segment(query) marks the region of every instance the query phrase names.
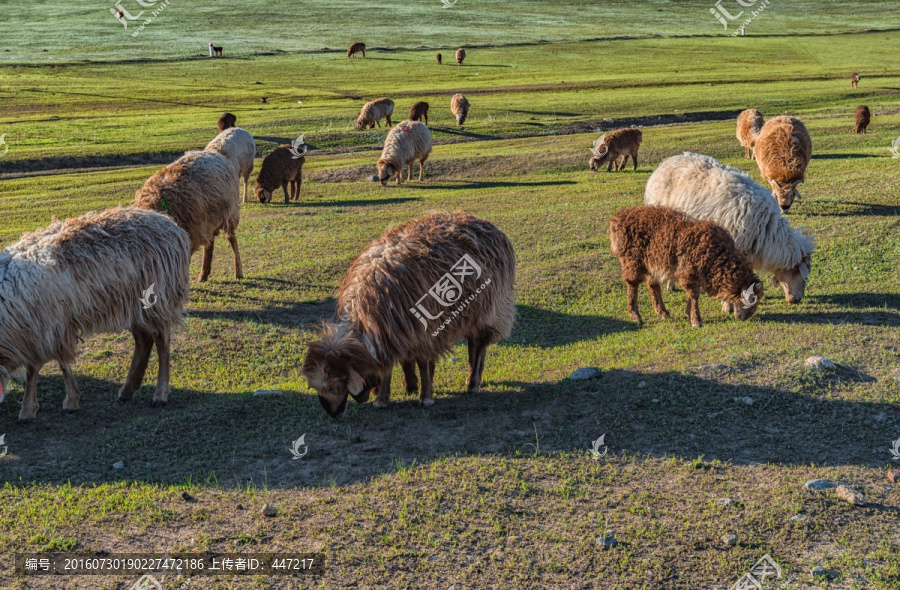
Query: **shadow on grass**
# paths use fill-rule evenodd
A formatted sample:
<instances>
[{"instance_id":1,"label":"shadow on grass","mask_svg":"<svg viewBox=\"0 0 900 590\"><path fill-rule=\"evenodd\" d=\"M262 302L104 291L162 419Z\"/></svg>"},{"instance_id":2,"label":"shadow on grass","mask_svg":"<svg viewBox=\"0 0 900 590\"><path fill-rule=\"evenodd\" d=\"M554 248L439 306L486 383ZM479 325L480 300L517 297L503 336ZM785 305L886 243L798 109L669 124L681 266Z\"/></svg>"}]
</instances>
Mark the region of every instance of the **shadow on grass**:
<instances>
[{"instance_id":1,"label":"shadow on grass","mask_svg":"<svg viewBox=\"0 0 900 590\"><path fill-rule=\"evenodd\" d=\"M276 199L272 204L283 207L355 207L379 205L386 205L399 204L408 202L421 201L422 199L418 197L391 197L393 198L375 199L335 200L319 200L284 203L283 198L280 201Z\"/></svg>"},{"instance_id":2,"label":"shadow on grass","mask_svg":"<svg viewBox=\"0 0 900 590\"><path fill-rule=\"evenodd\" d=\"M823 304L855 309L860 311L818 311L811 309L807 312L793 311L758 314L761 322L776 322L792 324L851 324L885 326L900 326L900 295L879 293L844 293L846 294L809 295L806 299L817 304Z\"/></svg>"},{"instance_id":3,"label":"shadow on grass","mask_svg":"<svg viewBox=\"0 0 900 590\"><path fill-rule=\"evenodd\" d=\"M537 346L543 348L550 348L578 342L595 340L600 337L621 332L638 330L637 326L631 322L600 316L571 315L529 306L517 306L517 318L515 327L510 337L499 344L509 346Z\"/></svg>"},{"instance_id":4,"label":"shadow on grass","mask_svg":"<svg viewBox=\"0 0 900 590\"><path fill-rule=\"evenodd\" d=\"M881 158L886 156L867 154L853 154L823 154L813 155L811 159L828 160L860 159L865 158Z\"/></svg>"},{"instance_id":5,"label":"shadow on grass","mask_svg":"<svg viewBox=\"0 0 900 590\"><path fill-rule=\"evenodd\" d=\"M295 289L301 285L292 282L275 279L245 279L240 282L241 293L228 293L210 286L195 286L194 290L203 297L218 297L230 299L239 305L260 301L265 307L259 310L208 311L202 310L193 310L186 313L186 317L207 320L226 320L235 322L277 326L292 329L306 329L309 325L317 323L324 319L330 319L334 317L336 306L336 300L330 297L322 301L302 302L291 301L273 302L269 299L263 301L245 293L249 289L272 289L276 283L283 283L283 288ZM324 288L320 285L306 285L306 287Z\"/></svg>"},{"instance_id":6,"label":"shadow on grass","mask_svg":"<svg viewBox=\"0 0 900 590\"><path fill-rule=\"evenodd\" d=\"M453 184L440 183L416 185L415 188L420 189L477 189L492 188L515 187L549 186L562 185L569 185L578 184L575 181L562 180L558 181L515 182L503 181L474 181L460 182Z\"/></svg>"},{"instance_id":7,"label":"shadow on grass","mask_svg":"<svg viewBox=\"0 0 900 590\"><path fill-rule=\"evenodd\" d=\"M802 212L804 215L826 217L843 217L860 216L865 217L878 216L889 217L900 216L900 205L886 205L867 203L863 203L848 201L828 201L819 200L810 202L811 209L804 208Z\"/></svg>"}]
</instances>

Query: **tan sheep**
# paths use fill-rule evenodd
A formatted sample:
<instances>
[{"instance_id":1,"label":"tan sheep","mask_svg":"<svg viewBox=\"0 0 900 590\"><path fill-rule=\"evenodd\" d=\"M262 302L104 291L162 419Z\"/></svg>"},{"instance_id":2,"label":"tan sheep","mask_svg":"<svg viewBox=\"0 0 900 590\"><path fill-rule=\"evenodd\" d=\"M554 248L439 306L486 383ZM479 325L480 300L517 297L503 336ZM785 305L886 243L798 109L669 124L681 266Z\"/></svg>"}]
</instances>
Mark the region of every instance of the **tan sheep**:
<instances>
[{"instance_id":1,"label":"tan sheep","mask_svg":"<svg viewBox=\"0 0 900 590\"><path fill-rule=\"evenodd\" d=\"M467 118L470 108L470 104L464 95L457 93L451 98L451 112L455 117L458 125L463 125Z\"/></svg>"},{"instance_id":2,"label":"tan sheep","mask_svg":"<svg viewBox=\"0 0 900 590\"><path fill-rule=\"evenodd\" d=\"M430 131L424 123L417 121L403 121L391 130L386 138L381 156L377 163L377 167L381 184L386 185L387 181L396 175L398 186L403 178L403 170L407 169L407 178L411 179L413 162L419 161L420 167L419 182L424 179L424 164L432 150L432 136Z\"/></svg>"},{"instance_id":3,"label":"tan sheep","mask_svg":"<svg viewBox=\"0 0 900 590\"><path fill-rule=\"evenodd\" d=\"M800 120L790 116L778 116L765 123L757 139L754 151L761 174L771 185L773 189L772 194L785 214L789 210L794 201L801 198L797 186L805 180L805 172L811 158L812 150L811 138L806 128Z\"/></svg>"},{"instance_id":4,"label":"tan sheep","mask_svg":"<svg viewBox=\"0 0 900 590\"><path fill-rule=\"evenodd\" d=\"M602 163L607 163L607 173L611 170L614 164L617 171L623 169L629 156L633 159L633 170L637 170L638 162L638 153L642 140L642 133L640 129L633 127L621 128L605 134L598 138L591 150L592 155L589 160L589 166L592 171L598 171ZM621 165L616 161L622 156Z\"/></svg>"},{"instance_id":5,"label":"tan sheep","mask_svg":"<svg viewBox=\"0 0 900 590\"><path fill-rule=\"evenodd\" d=\"M749 109L741 112L737 119L737 123L736 136L741 146L745 148L745 158L750 159L754 158L754 147L759 133L764 124L764 120L760 111L756 109Z\"/></svg>"},{"instance_id":6,"label":"tan sheep","mask_svg":"<svg viewBox=\"0 0 900 590\"><path fill-rule=\"evenodd\" d=\"M305 162L305 156L296 158L291 145L284 144L280 146L264 158L259 174L256 181L255 192L256 196L261 203L271 202L273 192L280 186L284 190L285 204L289 203L291 199L298 200L302 181L302 167ZM290 195L287 189L290 184Z\"/></svg>"},{"instance_id":7,"label":"tan sheep","mask_svg":"<svg viewBox=\"0 0 900 590\"><path fill-rule=\"evenodd\" d=\"M347 54L347 58L354 57L356 53L362 53L362 56L365 57L365 53L366 47L365 43L359 42L355 42L348 47Z\"/></svg>"},{"instance_id":8,"label":"tan sheep","mask_svg":"<svg viewBox=\"0 0 900 590\"><path fill-rule=\"evenodd\" d=\"M456 52L456 58L457 64L461 66L466 57L466 53L465 49L461 48L459 48Z\"/></svg>"},{"instance_id":9,"label":"tan sheep","mask_svg":"<svg viewBox=\"0 0 900 590\"><path fill-rule=\"evenodd\" d=\"M256 145L253 136L245 130L237 127L232 127L223 131L206 146L205 151L216 153L225 157L229 160L238 172L239 178L243 178L244 187L243 196L243 202L247 202L249 186L249 177L253 171L256 152Z\"/></svg>"},{"instance_id":10,"label":"tan sheep","mask_svg":"<svg viewBox=\"0 0 900 590\"><path fill-rule=\"evenodd\" d=\"M199 281L206 281L210 272L215 238L223 229L233 251L235 277L241 279L243 275L236 234L240 213L240 190L237 172L231 162L222 155L204 151L189 152L148 179L136 193L135 207L156 211L170 215L189 235L191 255L203 246L204 252Z\"/></svg>"},{"instance_id":11,"label":"tan sheep","mask_svg":"<svg viewBox=\"0 0 900 590\"><path fill-rule=\"evenodd\" d=\"M394 102L390 99L383 97L366 103L363 107L354 123L354 129L364 129L373 128L380 125L380 119L386 119L386 125L391 126L391 118L394 108Z\"/></svg>"}]
</instances>

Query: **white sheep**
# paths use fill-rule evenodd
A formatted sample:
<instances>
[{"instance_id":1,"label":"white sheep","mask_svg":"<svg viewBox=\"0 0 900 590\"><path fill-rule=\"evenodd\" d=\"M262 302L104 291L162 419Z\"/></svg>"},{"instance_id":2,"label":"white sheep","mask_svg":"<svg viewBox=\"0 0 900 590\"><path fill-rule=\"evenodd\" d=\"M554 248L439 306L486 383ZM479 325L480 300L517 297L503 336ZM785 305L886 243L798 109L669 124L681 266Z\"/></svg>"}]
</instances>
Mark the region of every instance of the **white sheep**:
<instances>
[{"instance_id":1,"label":"white sheep","mask_svg":"<svg viewBox=\"0 0 900 590\"><path fill-rule=\"evenodd\" d=\"M205 151L219 154L227 158L238 171L239 178L243 178L244 188L242 202L247 203L249 178L254 168L254 160L257 149L253 136L243 128L232 127L224 130L206 146Z\"/></svg>"}]
</instances>

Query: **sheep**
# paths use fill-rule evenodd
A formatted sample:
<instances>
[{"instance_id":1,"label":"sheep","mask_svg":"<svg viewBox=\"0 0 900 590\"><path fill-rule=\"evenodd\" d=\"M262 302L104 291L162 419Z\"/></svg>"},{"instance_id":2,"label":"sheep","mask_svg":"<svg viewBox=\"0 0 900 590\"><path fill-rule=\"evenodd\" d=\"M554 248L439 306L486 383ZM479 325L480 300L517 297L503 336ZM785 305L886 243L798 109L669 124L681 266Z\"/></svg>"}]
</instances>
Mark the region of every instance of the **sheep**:
<instances>
[{"instance_id":1,"label":"sheep","mask_svg":"<svg viewBox=\"0 0 900 590\"><path fill-rule=\"evenodd\" d=\"M411 180L413 162L419 161L420 167L419 182L424 179L424 164L432 150L432 136L430 131L424 123L417 121L402 121L388 133L381 156L377 163L378 174L382 187L396 174L398 186L403 178L403 169L407 167L407 179Z\"/></svg>"},{"instance_id":2,"label":"sheep","mask_svg":"<svg viewBox=\"0 0 900 590\"><path fill-rule=\"evenodd\" d=\"M800 120L790 116L778 116L765 123L757 138L754 151L758 166L763 177L770 182L773 189L772 195L778 202L783 212L787 213L794 201L801 198L797 187L805 178L805 172L812 154L812 145L808 131Z\"/></svg>"},{"instance_id":3,"label":"sheep","mask_svg":"<svg viewBox=\"0 0 900 590\"><path fill-rule=\"evenodd\" d=\"M424 119L426 126L428 122L428 117L429 103L422 101L417 101L410 110L409 121L420 121Z\"/></svg>"},{"instance_id":4,"label":"sheep","mask_svg":"<svg viewBox=\"0 0 900 590\"><path fill-rule=\"evenodd\" d=\"M236 116L228 112L224 112L219 118L217 124L220 133L226 129L231 128L236 126Z\"/></svg>"},{"instance_id":5,"label":"sheep","mask_svg":"<svg viewBox=\"0 0 900 590\"><path fill-rule=\"evenodd\" d=\"M747 256L756 272L773 273L775 286L783 288L787 303L798 303L803 297L811 268L811 257L815 247L812 238L792 228L768 190L758 185L744 172L725 165L708 156L686 152L664 160L648 179L644 201L645 205L670 207L692 217L711 221L723 227L732 236L739 251Z\"/></svg>"},{"instance_id":6,"label":"sheep","mask_svg":"<svg viewBox=\"0 0 900 590\"><path fill-rule=\"evenodd\" d=\"M347 58L354 57L356 53L362 53L362 56L365 57L365 51L366 47L365 43L359 42L355 42L348 47L347 54Z\"/></svg>"},{"instance_id":7,"label":"sheep","mask_svg":"<svg viewBox=\"0 0 900 590\"><path fill-rule=\"evenodd\" d=\"M755 274L749 261L737 248L734 241L726 230L712 222L693 219L672 209L654 206L641 206L622 209L611 218L609 229L611 251L620 259L623 281L627 284L628 314L639 325L642 321L637 305L638 288L642 281L646 281L654 309L663 319L670 317L662 299L660 283L676 279L688 296L686 313L693 327L703 326L699 311L698 297L701 292L732 305L735 318L745 320L754 314L763 295L763 286Z\"/></svg>"},{"instance_id":8,"label":"sheep","mask_svg":"<svg viewBox=\"0 0 900 590\"><path fill-rule=\"evenodd\" d=\"M468 115L470 107L470 104L464 95L457 93L451 98L451 113L455 116L458 126L463 125Z\"/></svg>"},{"instance_id":9,"label":"sheep","mask_svg":"<svg viewBox=\"0 0 900 590\"><path fill-rule=\"evenodd\" d=\"M190 236L190 251L192 255L202 246L204 251L199 281L206 281L210 272L215 238L223 229L234 253L234 272L237 279L243 278L242 267L236 235L240 210L240 190L237 172L231 162L222 155L204 151L191 151L149 178L135 194L135 207L168 213Z\"/></svg>"},{"instance_id":10,"label":"sheep","mask_svg":"<svg viewBox=\"0 0 900 590\"><path fill-rule=\"evenodd\" d=\"M461 48L459 48L456 52L456 56L455 54L456 60L458 65L463 65L463 62L466 57L466 53L465 49Z\"/></svg>"},{"instance_id":11,"label":"sheep","mask_svg":"<svg viewBox=\"0 0 900 590\"><path fill-rule=\"evenodd\" d=\"M376 125L380 127L380 119L386 119L386 126L392 126L391 117L393 113L394 105L394 101L383 97L366 103L362 108L354 124L354 129L363 129L374 128Z\"/></svg>"},{"instance_id":12,"label":"sheep","mask_svg":"<svg viewBox=\"0 0 900 590\"><path fill-rule=\"evenodd\" d=\"M860 80L861 76L860 76L856 73L852 73L850 78L851 80L851 87L853 88L857 88L858 81Z\"/></svg>"},{"instance_id":13,"label":"sheep","mask_svg":"<svg viewBox=\"0 0 900 590\"><path fill-rule=\"evenodd\" d=\"M70 413L79 410L80 394L71 368L79 342L94 334L131 330L136 344L128 375L118 394L120 402L129 400L142 384L152 346L156 345L160 368L152 405L163 405L168 401L170 364L169 343L172 329L181 324L184 307L189 297L189 236L166 215L129 207L117 207L101 212L92 212L64 221L54 220L48 227L24 234L19 241L0 252L0 401L7 385L10 373L22 367L26 369L25 393L18 420L34 421L38 409L37 380L42 366L54 359L60 366L66 391L62 409Z\"/></svg>"},{"instance_id":14,"label":"sheep","mask_svg":"<svg viewBox=\"0 0 900 590\"><path fill-rule=\"evenodd\" d=\"M247 202L250 175L253 171L256 152L256 145L253 136L245 130L237 127L232 127L223 131L206 146L205 151L216 153L225 157L229 160L238 172L239 178L243 178L244 188L242 202Z\"/></svg>"},{"instance_id":15,"label":"sheep","mask_svg":"<svg viewBox=\"0 0 900 590\"><path fill-rule=\"evenodd\" d=\"M209 48L209 55L212 59L212 57L222 57L222 53L223 49L221 46L215 46L210 42L208 46Z\"/></svg>"},{"instance_id":16,"label":"sheep","mask_svg":"<svg viewBox=\"0 0 900 590\"><path fill-rule=\"evenodd\" d=\"M291 145L284 144L280 146L264 158L255 186L255 193L258 200L262 203L272 202L272 192L280 186L284 190L285 204L289 203L290 199L298 200L302 181L302 167L305 162L305 156L295 157ZM290 195L287 189L290 183Z\"/></svg>"},{"instance_id":17,"label":"sheep","mask_svg":"<svg viewBox=\"0 0 900 590\"><path fill-rule=\"evenodd\" d=\"M764 123L763 117L759 110L755 109L749 109L741 112L737 119L737 123L736 136L741 146L745 148L745 158L750 159L754 158L754 146L759 133Z\"/></svg>"},{"instance_id":18,"label":"sheep","mask_svg":"<svg viewBox=\"0 0 900 590\"><path fill-rule=\"evenodd\" d=\"M855 125L854 129L855 133L867 133L867 126L869 125L871 118L871 113L868 107L864 105L859 105L856 107L855 118Z\"/></svg>"},{"instance_id":19,"label":"sheep","mask_svg":"<svg viewBox=\"0 0 900 590\"><path fill-rule=\"evenodd\" d=\"M623 170L629 156L631 156L633 165L633 171L636 171L638 164L638 153L642 140L642 131L631 126L630 128L621 128L605 134L598 138L591 150L592 155L589 160L589 166L592 171L598 171L603 162L607 162L607 173L611 170L614 164L616 170ZM620 165L617 161L619 156L623 157Z\"/></svg>"},{"instance_id":20,"label":"sheep","mask_svg":"<svg viewBox=\"0 0 900 590\"><path fill-rule=\"evenodd\" d=\"M420 402L427 407L433 405L433 379L436 362L462 337L468 340L469 371L466 390L473 392L480 388L487 347L510 334L515 318L515 250L506 235L489 222L460 211L452 213L432 213L388 230L383 236L371 242L353 262L339 289L336 321L323 324L320 339L310 344L301 371L331 418L342 419L346 411L348 394L361 404L368 400L371 390L378 389L374 406L384 409L389 403L392 366L402 364L408 391L415 391L414 363L418 365L421 376Z\"/></svg>"},{"instance_id":21,"label":"sheep","mask_svg":"<svg viewBox=\"0 0 900 590\"><path fill-rule=\"evenodd\" d=\"M437 53L436 55L437 65L442 65L442 55L441 53Z\"/></svg>"}]
</instances>

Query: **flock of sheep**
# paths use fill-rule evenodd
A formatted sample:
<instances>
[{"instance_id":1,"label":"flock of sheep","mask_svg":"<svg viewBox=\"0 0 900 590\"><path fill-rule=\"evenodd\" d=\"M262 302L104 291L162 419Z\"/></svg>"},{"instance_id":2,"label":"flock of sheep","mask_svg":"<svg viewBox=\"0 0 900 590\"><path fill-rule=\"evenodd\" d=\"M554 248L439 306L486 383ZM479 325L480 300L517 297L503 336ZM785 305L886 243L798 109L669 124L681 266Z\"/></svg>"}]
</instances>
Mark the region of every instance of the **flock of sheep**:
<instances>
[{"instance_id":1,"label":"flock of sheep","mask_svg":"<svg viewBox=\"0 0 900 590\"><path fill-rule=\"evenodd\" d=\"M66 390L63 410L76 411L80 397L71 368L79 342L93 334L129 330L136 341L132 361L118 400L129 400L142 384L153 345L159 356L159 374L152 404L166 404L169 390L170 338L189 298L190 256L203 247L200 282L210 274L215 237L223 231L233 251L235 278L243 276L236 234L242 198L246 202L257 148L253 137L227 112L218 121L220 132L202 151L190 151L149 178L137 192L132 206L89 213L28 233L0 254L0 402L12 371L25 367L25 392L19 420L34 420L37 410L37 377L43 365L55 360L61 368ZM323 325L319 339L309 344L302 372L328 414L339 419L346 413L348 397L364 403L374 391L376 407L388 406L393 366L401 365L405 388L427 406L432 405L434 365L461 338L468 340L468 391L480 388L487 347L511 333L515 318L515 250L506 235L491 223L463 212L430 214L393 228L367 246L353 262L339 289L336 319ZM766 122L755 108L739 114L736 137L773 188L765 190L745 173L706 156L687 152L664 160L648 179L643 205L616 212L609 225L611 251L620 259L630 318L641 323L636 297L641 282L647 283L655 313L668 318L660 289L680 285L687 297L686 313L693 327L701 326L698 299L700 292L722 301L723 311L743 320L753 315L763 295L763 284L755 272L771 273L790 304L802 299L810 271L814 239L792 228L783 215L800 196L796 187L804 180L813 145L803 122L783 115ZM408 118L390 129L377 166L381 183L411 175L413 162L420 162L419 181L432 148L427 103L418 102ZM281 145L263 159L254 194L264 204L281 185L287 199L298 199L305 157L293 146ZM591 150L590 169L622 170L629 156L635 170L642 131L626 127L606 134ZM385 98L366 103L353 126L367 129L384 119L390 127L394 102ZM458 93L450 103L458 124L464 123L470 104ZM870 117L868 107L857 108L857 132L864 132Z\"/></svg>"}]
</instances>

